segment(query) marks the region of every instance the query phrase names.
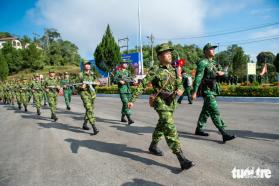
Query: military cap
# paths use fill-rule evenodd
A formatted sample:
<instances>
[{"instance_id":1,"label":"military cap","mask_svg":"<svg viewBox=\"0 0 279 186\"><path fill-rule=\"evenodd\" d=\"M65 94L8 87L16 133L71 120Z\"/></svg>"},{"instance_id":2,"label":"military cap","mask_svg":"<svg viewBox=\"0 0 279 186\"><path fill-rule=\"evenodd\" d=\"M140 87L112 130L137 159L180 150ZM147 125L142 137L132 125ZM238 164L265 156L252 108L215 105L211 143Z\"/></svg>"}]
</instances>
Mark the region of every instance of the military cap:
<instances>
[{"instance_id":1,"label":"military cap","mask_svg":"<svg viewBox=\"0 0 279 186\"><path fill-rule=\"evenodd\" d=\"M36 72L35 77L39 77L40 75L41 74L37 73Z\"/></svg>"},{"instance_id":2,"label":"military cap","mask_svg":"<svg viewBox=\"0 0 279 186\"><path fill-rule=\"evenodd\" d=\"M49 73L55 73L54 69L49 69Z\"/></svg>"},{"instance_id":3,"label":"military cap","mask_svg":"<svg viewBox=\"0 0 279 186\"><path fill-rule=\"evenodd\" d=\"M68 72L64 72L64 75L68 75L69 73Z\"/></svg>"},{"instance_id":4,"label":"military cap","mask_svg":"<svg viewBox=\"0 0 279 186\"><path fill-rule=\"evenodd\" d=\"M208 43L204 46L203 51L204 53L206 50L214 48L214 49L218 47L217 45L213 45L210 43Z\"/></svg>"},{"instance_id":5,"label":"military cap","mask_svg":"<svg viewBox=\"0 0 279 186\"><path fill-rule=\"evenodd\" d=\"M169 51L173 51L174 49L167 43L162 43L164 44L160 44L160 45L156 47L156 51L157 55L161 54L162 52Z\"/></svg>"}]
</instances>

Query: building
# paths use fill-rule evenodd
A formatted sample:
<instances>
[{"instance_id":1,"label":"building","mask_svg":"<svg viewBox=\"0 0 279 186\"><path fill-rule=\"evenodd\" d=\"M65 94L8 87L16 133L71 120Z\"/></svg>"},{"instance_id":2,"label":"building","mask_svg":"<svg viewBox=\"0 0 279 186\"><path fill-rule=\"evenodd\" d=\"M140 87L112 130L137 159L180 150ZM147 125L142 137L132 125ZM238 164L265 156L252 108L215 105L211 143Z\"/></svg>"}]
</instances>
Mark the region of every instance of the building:
<instances>
[{"instance_id":1,"label":"building","mask_svg":"<svg viewBox=\"0 0 279 186\"><path fill-rule=\"evenodd\" d=\"M13 47L17 49L22 49L22 45L20 41L14 37L7 37L3 38L0 38L0 49L4 48L3 47L3 44L7 42L11 42Z\"/></svg>"}]
</instances>

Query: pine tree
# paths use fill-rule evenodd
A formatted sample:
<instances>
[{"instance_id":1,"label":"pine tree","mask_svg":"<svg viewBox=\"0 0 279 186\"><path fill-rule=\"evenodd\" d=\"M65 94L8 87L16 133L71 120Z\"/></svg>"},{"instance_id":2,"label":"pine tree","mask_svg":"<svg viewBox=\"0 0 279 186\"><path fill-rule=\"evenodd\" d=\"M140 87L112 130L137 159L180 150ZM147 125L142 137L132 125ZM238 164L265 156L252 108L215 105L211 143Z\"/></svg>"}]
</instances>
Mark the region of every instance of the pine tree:
<instances>
[{"instance_id":1,"label":"pine tree","mask_svg":"<svg viewBox=\"0 0 279 186\"><path fill-rule=\"evenodd\" d=\"M109 72L119 64L121 60L121 56L120 49L115 40L113 36L109 24L106 29L106 31L103 37L101 42L97 47L94 53L95 60L98 67L106 72Z\"/></svg>"}]
</instances>

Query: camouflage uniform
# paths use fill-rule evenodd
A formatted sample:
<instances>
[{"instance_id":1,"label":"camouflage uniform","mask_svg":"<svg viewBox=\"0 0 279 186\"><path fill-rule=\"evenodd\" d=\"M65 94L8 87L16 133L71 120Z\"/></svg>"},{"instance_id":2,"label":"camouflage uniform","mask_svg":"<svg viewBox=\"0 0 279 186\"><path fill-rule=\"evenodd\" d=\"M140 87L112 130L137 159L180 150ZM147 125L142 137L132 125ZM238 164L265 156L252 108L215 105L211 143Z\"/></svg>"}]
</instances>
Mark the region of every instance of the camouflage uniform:
<instances>
[{"instance_id":1,"label":"camouflage uniform","mask_svg":"<svg viewBox=\"0 0 279 186\"><path fill-rule=\"evenodd\" d=\"M97 134L98 132L98 131L95 126L96 119L94 115L94 104L96 96L96 92L93 86L86 85L86 88L84 89L80 88L80 89L79 93L83 102L84 107L86 110L86 111L84 119L83 129L87 130L89 129L87 126L87 122L89 122L92 126L94 134ZM79 75L79 79L81 83L85 82L86 81L92 83L97 80L95 74L91 71L90 70L89 74L82 72Z\"/></svg>"},{"instance_id":2,"label":"camouflage uniform","mask_svg":"<svg viewBox=\"0 0 279 186\"><path fill-rule=\"evenodd\" d=\"M200 61L197 65L195 80L193 86L193 91L198 93L199 95L203 96L204 102L202 110L199 117L195 134L197 135L208 136L208 133L203 132L203 129L209 116L211 118L215 126L216 126L223 136L223 141L225 142L227 138L234 137L227 134L224 130L225 125L223 121L220 116L220 112L218 108L217 102L215 97L219 94L220 90L219 85L216 80L217 75L217 71L221 71L223 69L218 65L217 65L216 61L205 58ZM217 48L209 43L204 47L204 51L205 51L211 48Z\"/></svg>"},{"instance_id":3,"label":"camouflage uniform","mask_svg":"<svg viewBox=\"0 0 279 186\"><path fill-rule=\"evenodd\" d=\"M56 114L57 101L57 97L59 86L59 82L54 76L53 78L49 77L44 82L44 87L45 89L49 89L50 90L46 92L49 105L51 112L51 118L55 120L55 122L58 118L57 119L55 112Z\"/></svg>"},{"instance_id":4,"label":"camouflage uniform","mask_svg":"<svg viewBox=\"0 0 279 186\"><path fill-rule=\"evenodd\" d=\"M29 92L30 86L26 80L24 78L25 82L24 80L19 86L20 105L19 106L20 108L22 103L24 107L25 108L25 112L27 112L28 101L29 97L27 96L29 96Z\"/></svg>"},{"instance_id":5,"label":"camouflage uniform","mask_svg":"<svg viewBox=\"0 0 279 186\"><path fill-rule=\"evenodd\" d=\"M72 93L72 90L70 86L66 86L70 84L70 80L68 79L62 79L60 83L63 88L64 95L64 99L66 104L67 110L70 110L70 106Z\"/></svg>"},{"instance_id":6,"label":"camouflage uniform","mask_svg":"<svg viewBox=\"0 0 279 186\"><path fill-rule=\"evenodd\" d=\"M33 100L34 98L36 108L37 110L37 114L39 115L41 114L40 109L42 105L43 95L43 86L41 81L39 80L33 80L30 87L31 87L33 95Z\"/></svg>"},{"instance_id":7,"label":"camouflage uniform","mask_svg":"<svg viewBox=\"0 0 279 186\"><path fill-rule=\"evenodd\" d=\"M154 108L159 115L159 119L156 127L153 133L152 137L152 141L157 144L164 135L168 145L172 149L173 153L177 153L181 151L180 141L179 140L177 131L174 123L173 116L174 111L176 107L176 100L174 99L169 103L166 102L163 97L159 95L155 102ZM183 90L183 87L180 79L176 77L176 73L175 69L170 64L168 67L161 65L155 66L149 70L149 72L140 85L133 93L132 97L131 102L135 102L135 99L142 93L150 81L153 86L155 95L163 87L169 77L168 84L162 89L166 92L173 93L178 89Z\"/></svg>"},{"instance_id":8,"label":"camouflage uniform","mask_svg":"<svg viewBox=\"0 0 279 186\"><path fill-rule=\"evenodd\" d=\"M130 82L126 80L131 80L131 76L129 71L126 69L122 69L117 71L114 77L114 82L118 84L118 88L122 104L122 108L121 113L122 114L121 121L123 122L127 122L125 118L125 115L128 119L130 124L134 123L132 119L131 121L131 111L128 107L128 103L131 98L131 91ZM122 85L120 82L120 81L124 81L126 83Z\"/></svg>"},{"instance_id":9,"label":"camouflage uniform","mask_svg":"<svg viewBox=\"0 0 279 186\"><path fill-rule=\"evenodd\" d=\"M178 102L180 105L182 101L184 96L187 96L188 98L189 105L190 104L192 104L191 96L190 92L191 88L192 87L188 85L189 78L190 76L186 74L183 74L183 81L182 79L183 86L185 90L183 93L183 95L179 97Z\"/></svg>"}]
</instances>

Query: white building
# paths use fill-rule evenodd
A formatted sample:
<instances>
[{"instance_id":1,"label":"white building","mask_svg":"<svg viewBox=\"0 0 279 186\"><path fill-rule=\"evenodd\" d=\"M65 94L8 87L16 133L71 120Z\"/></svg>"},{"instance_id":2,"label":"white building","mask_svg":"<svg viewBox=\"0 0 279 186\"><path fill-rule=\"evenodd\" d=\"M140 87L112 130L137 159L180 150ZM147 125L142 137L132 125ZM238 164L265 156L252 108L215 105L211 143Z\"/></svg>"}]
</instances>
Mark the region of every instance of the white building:
<instances>
[{"instance_id":1,"label":"white building","mask_svg":"<svg viewBox=\"0 0 279 186\"><path fill-rule=\"evenodd\" d=\"M10 41L11 42L13 47L17 49L22 49L22 45L20 41L17 39L13 37L7 37L5 38L0 38L0 49L4 48L3 47L3 44Z\"/></svg>"}]
</instances>

